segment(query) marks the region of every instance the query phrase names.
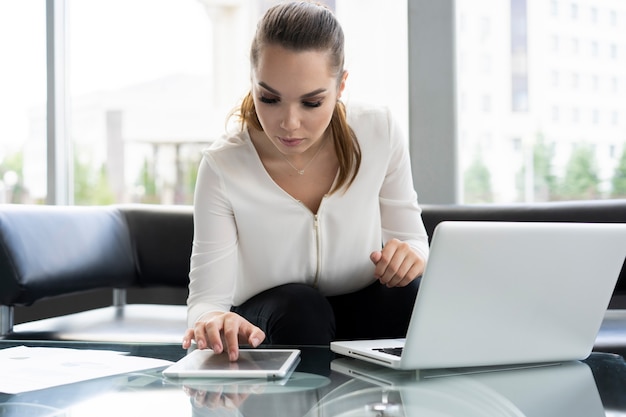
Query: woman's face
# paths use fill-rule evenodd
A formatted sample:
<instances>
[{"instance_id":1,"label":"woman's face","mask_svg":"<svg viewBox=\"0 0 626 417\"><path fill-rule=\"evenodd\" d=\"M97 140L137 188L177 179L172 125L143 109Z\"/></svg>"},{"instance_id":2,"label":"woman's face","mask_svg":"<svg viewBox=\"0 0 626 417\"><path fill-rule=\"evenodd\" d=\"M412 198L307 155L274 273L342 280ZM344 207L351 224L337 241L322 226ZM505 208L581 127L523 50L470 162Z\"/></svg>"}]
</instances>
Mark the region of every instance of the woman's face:
<instances>
[{"instance_id":1,"label":"woman's face","mask_svg":"<svg viewBox=\"0 0 626 417\"><path fill-rule=\"evenodd\" d=\"M335 105L345 86L346 72L338 84L336 76L330 70L328 53L314 51L294 52L281 47L271 45L261 49L257 67L252 70L252 92L258 118L267 136L284 155L303 153L322 138L330 122Z\"/></svg>"}]
</instances>

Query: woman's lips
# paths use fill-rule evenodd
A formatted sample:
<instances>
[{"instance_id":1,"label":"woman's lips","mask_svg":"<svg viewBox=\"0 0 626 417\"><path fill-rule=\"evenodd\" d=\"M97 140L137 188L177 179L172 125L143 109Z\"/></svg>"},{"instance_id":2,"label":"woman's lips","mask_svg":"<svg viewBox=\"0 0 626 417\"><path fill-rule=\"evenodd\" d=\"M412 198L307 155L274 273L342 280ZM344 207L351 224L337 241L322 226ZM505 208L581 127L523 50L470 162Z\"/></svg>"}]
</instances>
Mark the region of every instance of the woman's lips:
<instances>
[{"instance_id":1,"label":"woman's lips","mask_svg":"<svg viewBox=\"0 0 626 417\"><path fill-rule=\"evenodd\" d=\"M293 147L297 146L302 143L305 139L297 138L288 138L278 137L278 140L284 145L288 147Z\"/></svg>"}]
</instances>

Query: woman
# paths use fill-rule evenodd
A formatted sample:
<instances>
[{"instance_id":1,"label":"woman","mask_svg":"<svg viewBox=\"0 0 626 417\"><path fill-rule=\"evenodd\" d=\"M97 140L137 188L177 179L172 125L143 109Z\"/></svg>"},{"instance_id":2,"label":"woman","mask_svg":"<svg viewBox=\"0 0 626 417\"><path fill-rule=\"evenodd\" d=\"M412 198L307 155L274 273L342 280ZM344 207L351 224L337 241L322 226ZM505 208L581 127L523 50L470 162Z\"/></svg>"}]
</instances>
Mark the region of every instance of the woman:
<instances>
[{"instance_id":1,"label":"woman","mask_svg":"<svg viewBox=\"0 0 626 417\"><path fill-rule=\"evenodd\" d=\"M354 106L346 109L340 100L346 81L343 32L332 12L322 5L305 2L284 3L269 9L260 21L251 48L251 90L240 106L241 131L221 138L204 152L198 175L194 207L194 238L191 262L188 308L189 328L182 341L185 349L195 340L199 348L211 348L218 353L227 351L231 360L238 358L238 344L325 344L340 338L404 336L417 290L417 278L422 274L428 254L427 237L413 186L407 144L386 109ZM386 329L385 334L375 334L371 328Z\"/></svg>"}]
</instances>

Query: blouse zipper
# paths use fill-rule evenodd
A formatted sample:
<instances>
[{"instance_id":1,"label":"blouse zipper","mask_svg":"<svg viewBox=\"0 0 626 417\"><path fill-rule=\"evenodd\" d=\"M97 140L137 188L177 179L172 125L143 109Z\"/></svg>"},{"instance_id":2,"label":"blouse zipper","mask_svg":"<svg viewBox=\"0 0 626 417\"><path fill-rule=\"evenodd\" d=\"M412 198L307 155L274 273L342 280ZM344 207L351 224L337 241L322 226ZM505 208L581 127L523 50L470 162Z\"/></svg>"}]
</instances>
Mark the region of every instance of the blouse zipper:
<instances>
[{"instance_id":1,"label":"blouse zipper","mask_svg":"<svg viewBox=\"0 0 626 417\"><path fill-rule=\"evenodd\" d=\"M321 259L320 240L320 236L319 221L318 214L314 214L314 224L316 244L316 253L317 257L316 262L316 270L313 285L314 289L318 287L319 278L321 266Z\"/></svg>"}]
</instances>

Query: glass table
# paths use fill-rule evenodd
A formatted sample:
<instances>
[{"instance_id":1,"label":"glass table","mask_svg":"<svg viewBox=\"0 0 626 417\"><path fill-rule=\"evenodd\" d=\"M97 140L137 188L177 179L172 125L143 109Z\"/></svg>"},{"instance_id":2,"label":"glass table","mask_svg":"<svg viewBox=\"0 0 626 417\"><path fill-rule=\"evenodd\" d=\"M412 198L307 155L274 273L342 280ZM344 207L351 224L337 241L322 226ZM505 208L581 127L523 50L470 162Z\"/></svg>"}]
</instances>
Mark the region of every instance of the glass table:
<instances>
[{"instance_id":1,"label":"glass table","mask_svg":"<svg viewBox=\"0 0 626 417\"><path fill-rule=\"evenodd\" d=\"M501 369L489 372L421 371L394 371L334 355L327 347L301 346L301 361L290 377L282 380L169 379L162 377L160 369L130 373L13 395L0 394L0 417L18 417L149 416L377 416L545 416L613 416L626 415L626 363L622 355L596 352L584 361L515 369ZM19 346L40 346L127 351L130 355L175 361L187 354L177 344L146 344L21 341L0 340L0 348Z\"/></svg>"}]
</instances>

